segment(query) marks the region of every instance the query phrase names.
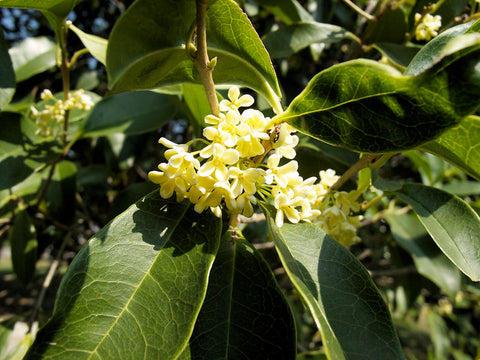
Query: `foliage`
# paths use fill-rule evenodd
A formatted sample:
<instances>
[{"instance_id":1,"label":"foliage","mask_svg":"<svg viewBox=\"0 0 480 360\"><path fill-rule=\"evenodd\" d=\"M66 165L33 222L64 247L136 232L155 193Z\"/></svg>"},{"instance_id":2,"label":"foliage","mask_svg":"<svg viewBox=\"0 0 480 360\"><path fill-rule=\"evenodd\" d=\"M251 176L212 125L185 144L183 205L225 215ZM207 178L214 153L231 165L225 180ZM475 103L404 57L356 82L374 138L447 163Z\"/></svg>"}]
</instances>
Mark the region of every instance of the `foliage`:
<instances>
[{"instance_id":1,"label":"foliage","mask_svg":"<svg viewBox=\"0 0 480 360\"><path fill-rule=\"evenodd\" d=\"M0 238L12 256L10 270L24 289L42 288L31 311L0 318L0 354L1 358L212 359L418 359L465 359L480 354L480 342L474 330L479 326L480 272L480 179L478 113L480 102L480 40L479 3L473 0L403 1L141 0L105 3L76 0L0 0L5 15L12 8L46 22L39 32L17 42L8 32L0 34L0 159ZM54 313L40 310L61 260L70 263L57 289ZM85 24L91 14L108 24L99 32ZM49 252L53 254L46 275L44 264Z\"/></svg>"}]
</instances>

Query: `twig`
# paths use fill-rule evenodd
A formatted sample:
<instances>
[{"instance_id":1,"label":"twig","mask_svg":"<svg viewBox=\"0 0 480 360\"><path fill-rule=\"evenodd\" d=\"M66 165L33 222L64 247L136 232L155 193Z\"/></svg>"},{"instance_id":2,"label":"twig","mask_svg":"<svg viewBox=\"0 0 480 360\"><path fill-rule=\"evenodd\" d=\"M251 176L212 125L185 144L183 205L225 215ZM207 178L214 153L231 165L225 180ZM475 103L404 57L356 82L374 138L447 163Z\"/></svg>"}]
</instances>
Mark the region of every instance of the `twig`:
<instances>
[{"instance_id":1,"label":"twig","mask_svg":"<svg viewBox=\"0 0 480 360\"><path fill-rule=\"evenodd\" d=\"M45 297L47 291L50 286L59 264L64 250L67 243L71 234L67 233L58 251L57 255L55 259L52 263L46 275L39 295L36 302L32 315L31 319L30 334L34 337L38 329L39 324L37 319L40 307L41 307Z\"/></svg>"},{"instance_id":2,"label":"twig","mask_svg":"<svg viewBox=\"0 0 480 360\"><path fill-rule=\"evenodd\" d=\"M376 19L375 18L373 15L372 15L364 11L350 0L342 0L355 11L364 17L371 21Z\"/></svg>"},{"instance_id":3,"label":"twig","mask_svg":"<svg viewBox=\"0 0 480 360\"><path fill-rule=\"evenodd\" d=\"M416 273L417 271L416 267L413 265L405 267L396 269L379 270L375 270L369 271L369 272L372 277L389 276L395 276Z\"/></svg>"},{"instance_id":4,"label":"twig","mask_svg":"<svg viewBox=\"0 0 480 360\"><path fill-rule=\"evenodd\" d=\"M207 98L213 115L219 116L219 105L213 80L213 70L215 65L216 59L210 60L208 56L206 30L206 15L208 4L207 0L197 0L196 5L197 15L196 13L197 35L197 50L193 58L193 62L198 72L206 92Z\"/></svg>"},{"instance_id":5,"label":"twig","mask_svg":"<svg viewBox=\"0 0 480 360\"><path fill-rule=\"evenodd\" d=\"M260 250L271 249L275 247L275 244L272 242L266 242L268 243L263 243L253 244L254 247L258 250Z\"/></svg>"},{"instance_id":6,"label":"twig","mask_svg":"<svg viewBox=\"0 0 480 360\"><path fill-rule=\"evenodd\" d=\"M331 190L338 190L345 182L356 174L361 170L367 167L377 159L381 157L381 155L365 154L351 167L344 173L330 189Z\"/></svg>"}]
</instances>

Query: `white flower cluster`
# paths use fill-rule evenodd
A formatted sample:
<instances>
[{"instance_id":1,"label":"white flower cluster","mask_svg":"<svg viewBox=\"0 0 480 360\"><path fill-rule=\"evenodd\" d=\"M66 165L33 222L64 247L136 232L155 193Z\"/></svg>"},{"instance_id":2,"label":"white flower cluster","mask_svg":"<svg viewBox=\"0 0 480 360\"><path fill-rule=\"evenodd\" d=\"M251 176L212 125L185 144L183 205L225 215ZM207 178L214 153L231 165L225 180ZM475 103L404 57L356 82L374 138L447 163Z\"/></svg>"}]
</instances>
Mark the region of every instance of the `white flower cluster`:
<instances>
[{"instance_id":1,"label":"white flower cluster","mask_svg":"<svg viewBox=\"0 0 480 360\"><path fill-rule=\"evenodd\" d=\"M38 128L35 133L45 137L54 136L59 136L62 134L66 111L76 109L87 111L91 109L94 104L89 95L85 94L82 89L76 91L69 96L68 100L64 101L55 97L50 90L46 89L41 94L41 99L45 101L47 100L51 100L55 101L53 105L49 104L45 105L43 110L39 111L33 105L31 108L31 116L35 121Z\"/></svg>"},{"instance_id":2,"label":"white flower cluster","mask_svg":"<svg viewBox=\"0 0 480 360\"><path fill-rule=\"evenodd\" d=\"M415 32L416 40L424 40L428 41L439 34L437 31L441 26L442 24L441 20L441 16L439 15L432 16L431 14L427 14L423 16L419 13L415 13L415 23L419 23L416 28Z\"/></svg>"},{"instance_id":3,"label":"white flower cluster","mask_svg":"<svg viewBox=\"0 0 480 360\"><path fill-rule=\"evenodd\" d=\"M270 199L276 209L276 224L281 228L286 217L290 222L308 221L317 224L333 237L346 245L357 239L355 231L356 218L350 216L350 211L359 211L359 206L351 195L341 192L329 192L330 187L339 179L333 170L321 171L319 183L315 176L305 180L298 174L298 162L292 159L296 156L295 148L299 140L289 125L285 123L274 125L259 110L247 109L240 113L239 108L253 105L254 99L248 95L241 96L238 87L232 87L228 93L229 100L221 100L219 116L209 115L204 119L208 125L203 131L204 137L209 140L197 139L185 144L176 144L162 137L158 142L169 148L165 153L166 162L158 165L159 171L150 171L149 176L150 180L160 185L160 193L163 198L169 198L175 193L178 202L188 198L195 205L194 210L200 213L208 208L220 218L222 202L232 214L242 214L248 217L254 214L253 206L260 199ZM200 150L190 153L190 145L196 141L203 141L207 145ZM267 157L266 164L261 162Z\"/></svg>"}]
</instances>

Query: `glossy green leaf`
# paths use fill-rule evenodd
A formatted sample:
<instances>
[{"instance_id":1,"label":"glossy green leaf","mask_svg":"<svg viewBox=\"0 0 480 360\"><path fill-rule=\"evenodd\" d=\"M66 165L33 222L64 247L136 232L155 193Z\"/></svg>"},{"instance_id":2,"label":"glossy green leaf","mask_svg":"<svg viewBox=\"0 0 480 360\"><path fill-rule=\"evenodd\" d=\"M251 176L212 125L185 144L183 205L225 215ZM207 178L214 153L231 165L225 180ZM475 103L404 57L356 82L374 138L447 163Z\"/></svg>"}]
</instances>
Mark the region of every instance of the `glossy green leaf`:
<instances>
[{"instance_id":1,"label":"glossy green leaf","mask_svg":"<svg viewBox=\"0 0 480 360\"><path fill-rule=\"evenodd\" d=\"M17 83L56 66L56 54L57 46L53 41L46 37L38 37L34 38L27 38L16 45L9 50L15 72Z\"/></svg>"},{"instance_id":2,"label":"glossy green leaf","mask_svg":"<svg viewBox=\"0 0 480 360\"><path fill-rule=\"evenodd\" d=\"M466 116L474 112L480 104L480 85L477 66L480 61L480 37L473 44L461 42L457 45L465 47L451 53L447 53L432 67L418 76L404 76L392 68L370 60L359 59L333 66L314 77L307 87L290 105L285 113L277 117L278 121L286 121L299 130L311 136L331 144L342 146L359 152L380 153L410 149L433 139L449 128L457 124Z\"/></svg>"},{"instance_id":3,"label":"glossy green leaf","mask_svg":"<svg viewBox=\"0 0 480 360\"><path fill-rule=\"evenodd\" d=\"M203 85L193 84L182 84L182 93L184 101L186 105L186 112L190 118L190 122L194 129L196 136L201 137L202 129L207 125L204 120L207 115L211 114L211 110L208 101L205 90ZM220 96L217 92L217 97L221 101Z\"/></svg>"},{"instance_id":4,"label":"glossy green leaf","mask_svg":"<svg viewBox=\"0 0 480 360\"><path fill-rule=\"evenodd\" d=\"M257 3L263 6L280 19L286 24L289 25L293 23L304 21L311 21L314 19L307 10L296 0L253 0Z\"/></svg>"},{"instance_id":5,"label":"glossy green leaf","mask_svg":"<svg viewBox=\"0 0 480 360\"><path fill-rule=\"evenodd\" d=\"M456 126L442 133L441 136L434 140L421 145L419 149L429 152L451 163L478 180L480 180L480 148L478 145L480 142L480 117L471 115L465 118Z\"/></svg>"},{"instance_id":6,"label":"glossy green leaf","mask_svg":"<svg viewBox=\"0 0 480 360\"><path fill-rule=\"evenodd\" d=\"M295 359L296 347L295 327L289 307L268 265L256 249L245 240L239 239L233 243L227 237L223 241L214 263L209 282L206 298L200 313L186 353L193 359L255 359L262 353L262 358L275 359Z\"/></svg>"},{"instance_id":7,"label":"glossy green leaf","mask_svg":"<svg viewBox=\"0 0 480 360\"><path fill-rule=\"evenodd\" d=\"M122 93L103 98L92 110L86 120L82 125L79 131L82 137L90 137L101 136L121 132L125 134L138 134L148 132L158 128L167 122L173 119L176 109L174 104L167 95L157 93L148 91L135 91Z\"/></svg>"},{"instance_id":8,"label":"glossy green leaf","mask_svg":"<svg viewBox=\"0 0 480 360\"><path fill-rule=\"evenodd\" d=\"M199 77L185 48L189 30L195 19L195 1L191 0L179 2L170 0L138 0L129 8L117 22L110 37L107 52L107 69L111 89L115 92L137 89L149 89L177 83L200 83ZM210 58L217 57L218 61L213 73L215 84L236 84L250 87L262 94L273 104L277 104L280 93L275 73L268 54L248 19L233 0L217 0L207 11L207 36L208 50Z\"/></svg>"},{"instance_id":9,"label":"glossy green leaf","mask_svg":"<svg viewBox=\"0 0 480 360\"><path fill-rule=\"evenodd\" d=\"M19 114L2 112L0 115L0 122L2 125L2 130L0 133L0 172L2 175L0 178L0 190L9 188L24 180L35 171L41 169L44 165L57 157L61 150L58 143L54 141L49 141L34 135L36 127L30 119L22 118Z\"/></svg>"},{"instance_id":10,"label":"glossy green leaf","mask_svg":"<svg viewBox=\"0 0 480 360\"><path fill-rule=\"evenodd\" d=\"M73 31L80 39L85 47L89 50L90 54L95 58L101 63L105 65L106 63L106 54L107 50L108 42L107 40L97 36L90 34L84 32L72 24L69 24L69 29Z\"/></svg>"},{"instance_id":11,"label":"glossy green leaf","mask_svg":"<svg viewBox=\"0 0 480 360\"><path fill-rule=\"evenodd\" d=\"M209 212L197 214L188 202L177 203L173 200L165 200L155 191L132 206L95 235L75 258L62 280L53 316L38 334L26 358L75 359L107 358L130 359L174 359L185 349L206 292L208 275L218 248L220 237L221 221Z\"/></svg>"},{"instance_id":12,"label":"glossy green leaf","mask_svg":"<svg viewBox=\"0 0 480 360\"><path fill-rule=\"evenodd\" d=\"M355 35L339 26L314 22L298 22L269 33L262 39L272 58L286 57L303 49L314 43L322 43L326 44L337 43L345 39L350 39L359 41Z\"/></svg>"},{"instance_id":13,"label":"glossy green leaf","mask_svg":"<svg viewBox=\"0 0 480 360\"><path fill-rule=\"evenodd\" d=\"M267 219L275 245L286 271L299 294L310 311L321 332L327 355L332 359L404 359L403 354L387 307L367 271L349 251L313 224L306 223L292 224L286 223L280 229L276 226L273 218L267 214Z\"/></svg>"},{"instance_id":14,"label":"glossy green leaf","mask_svg":"<svg viewBox=\"0 0 480 360\"><path fill-rule=\"evenodd\" d=\"M412 256L416 267L419 273L429 279L448 294L453 300L460 289L462 279L460 271L455 266L440 250L428 234L423 226L413 214L392 214L385 215L393 235L397 243Z\"/></svg>"},{"instance_id":15,"label":"glossy green leaf","mask_svg":"<svg viewBox=\"0 0 480 360\"><path fill-rule=\"evenodd\" d=\"M480 262L478 261L480 252L480 218L471 208L468 204L461 199L442 190L418 184L405 184L395 191L396 195L411 206L428 232L445 255L465 274L475 281L480 281Z\"/></svg>"},{"instance_id":16,"label":"glossy green leaf","mask_svg":"<svg viewBox=\"0 0 480 360\"><path fill-rule=\"evenodd\" d=\"M74 220L76 208L77 167L74 163L67 161L62 161L56 165L54 174L45 197L46 209L50 216L60 222L66 224L71 224Z\"/></svg>"},{"instance_id":17,"label":"glossy green leaf","mask_svg":"<svg viewBox=\"0 0 480 360\"><path fill-rule=\"evenodd\" d=\"M405 72L405 75L418 75L432 66L437 60L441 56L442 52L450 41L454 40L455 38L468 32L476 30L478 25L471 22L464 24L458 25L443 32L423 46L408 66Z\"/></svg>"},{"instance_id":18,"label":"glossy green leaf","mask_svg":"<svg viewBox=\"0 0 480 360\"><path fill-rule=\"evenodd\" d=\"M440 185L439 188L442 190L458 196L463 196L476 195L480 194L480 182L474 181L470 181L467 180L463 181L454 181Z\"/></svg>"},{"instance_id":19,"label":"glossy green leaf","mask_svg":"<svg viewBox=\"0 0 480 360\"><path fill-rule=\"evenodd\" d=\"M21 0L0 0L0 7L7 7L29 9L39 10L45 13L48 13L58 18L66 18L69 13L77 4L84 0Z\"/></svg>"},{"instance_id":20,"label":"glossy green leaf","mask_svg":"<svg viewBox=\"0 0 480 360\"><path fill-rule=\"evenodd\" d=\"M37 258L37 249L38 245L35 227L32 223L26 209L21 209L16 212L13 226L9 229L8 239L10 243L13 269L17 277L22 284L27 284L32 280L35 273L35 266Z\"/></svg>"},{"instance_id":21,"label":"glossy green leaf","mask_svg":"<svg viewBox=\"0 0 480 360\"><path fill-rule=\"evenodd\" d=\"M16 82L11 60L8 51L7 43L6 43L2 31L0 34L0 110L2 110L10 101L15 91Z\"/></svg>"}]
</instances>

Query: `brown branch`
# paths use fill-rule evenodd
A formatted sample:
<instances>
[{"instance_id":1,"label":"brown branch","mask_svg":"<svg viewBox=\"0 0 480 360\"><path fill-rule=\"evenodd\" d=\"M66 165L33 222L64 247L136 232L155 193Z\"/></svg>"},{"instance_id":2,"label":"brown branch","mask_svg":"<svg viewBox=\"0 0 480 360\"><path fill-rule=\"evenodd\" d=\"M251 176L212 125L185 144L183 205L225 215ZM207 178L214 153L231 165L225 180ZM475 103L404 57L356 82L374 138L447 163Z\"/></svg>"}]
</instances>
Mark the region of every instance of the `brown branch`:
<instances>
[{"instance_id":1,"label":"brown branch","mask_svg":"<svg viewBox=\"0 0 480 360\"><path fill-rule=\"evenodd\" d=\"M208 0L197 0L196 5L197 13L196 17L197 29L197 50L194 55L193 62L198 72L206 92L207 97L213 115L218 116L219 114L219 105L214 83L213 78L213 71L216 59L209 60L207 48L206 23L206 16L208 5Z\"/></svg>"}]
</instances>

